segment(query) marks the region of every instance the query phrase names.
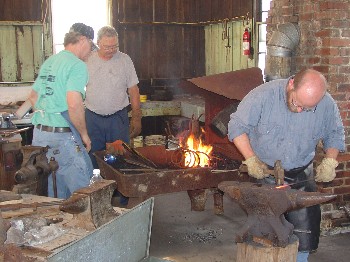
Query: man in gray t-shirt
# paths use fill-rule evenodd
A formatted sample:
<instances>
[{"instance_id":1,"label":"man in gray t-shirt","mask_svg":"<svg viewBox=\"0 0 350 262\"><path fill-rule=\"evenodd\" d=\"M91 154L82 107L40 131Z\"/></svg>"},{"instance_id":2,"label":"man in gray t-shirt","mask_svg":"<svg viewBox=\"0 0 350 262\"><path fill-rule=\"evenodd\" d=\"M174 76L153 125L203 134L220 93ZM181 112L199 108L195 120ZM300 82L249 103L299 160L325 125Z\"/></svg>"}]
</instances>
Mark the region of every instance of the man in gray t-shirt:
<instances>
[{"instance_id":1,"label":"man in gray t-shirt","mask_svg":"<svg viewBox=\"0 0 350 262\"><path fill-rule=\"evenodd\" d=\"M137 85L139 83L133 63L130 57L126 54L119 51L118 35L115 29L110 26L105 26L98 31L97 38L98 50L92 53L87 62L89 76L89 80L86 91L86 101L85 99L87 131L92 141L90 155L94 168L99 168L93 153L106 149L106 143L111 143L117 140L121 140L127 143L133 138L140 134L141 130L141 115L139 89ZM129 122L127 107L131 103L131 121ZM128 202L125 200L122 206Z\"/></svg>"}]
</instances>

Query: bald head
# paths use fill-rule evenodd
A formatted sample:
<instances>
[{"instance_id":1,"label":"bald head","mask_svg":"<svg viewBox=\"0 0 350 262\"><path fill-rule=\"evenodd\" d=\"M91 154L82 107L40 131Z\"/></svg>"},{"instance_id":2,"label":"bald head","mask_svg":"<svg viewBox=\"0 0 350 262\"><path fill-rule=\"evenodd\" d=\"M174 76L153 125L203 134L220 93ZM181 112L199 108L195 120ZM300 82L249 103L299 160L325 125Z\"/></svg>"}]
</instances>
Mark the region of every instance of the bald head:
<instances>
[{"instance_id":1,"label":"bald head","mask_svg":"<svg viewBox=\"0 0 350 262\"><path fill-rule=\"evenodd\" d=\"M315 70L311 69L307 69L299 72L295 75L293 85L295 91L297 96L298 101L305 107L311 108L316 106L321 100L325 94L327 89L327 82L324 76L319 72Z\"/></svg>"}]
</instances>

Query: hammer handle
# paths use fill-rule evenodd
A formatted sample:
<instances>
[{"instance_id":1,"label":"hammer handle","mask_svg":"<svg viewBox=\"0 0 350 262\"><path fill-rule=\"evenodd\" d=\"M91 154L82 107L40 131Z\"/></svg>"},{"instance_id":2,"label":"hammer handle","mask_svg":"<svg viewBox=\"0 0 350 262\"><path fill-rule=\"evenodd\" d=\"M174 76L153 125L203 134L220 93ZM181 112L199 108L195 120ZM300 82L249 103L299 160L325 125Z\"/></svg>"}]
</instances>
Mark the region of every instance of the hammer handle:
<instances>
[{"instance_id":1,"label":"hammer handle","mask_svg":"<svg viewBox=\"0 0 350 262\"><path fill-rule=\"evenodd\" d=\"M248 169L246 165L242 164L241 166L240 164L239 171L244 173L248 173ZM268 174L274 176L274 170L268 170L270 169L266 170L265 169L265 174Z\"/></svg>"}]
</instances>

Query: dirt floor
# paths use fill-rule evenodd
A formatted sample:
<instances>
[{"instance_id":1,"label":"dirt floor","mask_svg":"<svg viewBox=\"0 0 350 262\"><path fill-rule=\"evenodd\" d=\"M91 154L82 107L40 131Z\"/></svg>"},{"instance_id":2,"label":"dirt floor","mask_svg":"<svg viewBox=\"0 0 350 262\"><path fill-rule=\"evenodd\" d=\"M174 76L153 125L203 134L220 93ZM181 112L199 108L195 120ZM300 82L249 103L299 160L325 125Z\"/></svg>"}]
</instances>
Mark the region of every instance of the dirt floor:
<instances>
[{"instance_id":1,"label":"dirt floor","mask_svg":"<svg viewBox=\"0 0 350 262\"><path fill-rule=\"evenodd\" d=\"M208 196L205 210L200 212L191 211L190 201L186 191L178 193L168 194L155 197L155 202L152 227L150 255L157 258L161 258L179 262L217 262L236 261L235 256L236 248L235 239L235 235L245 222L247 216L240 207L230 198L224 196L224 215L215 215L213 209L213 197L211 193ZM342 262L349 261L350 253L350 233L332 236L322 237L320 239L319 250L315 253L310 255L309 262L326 262L333 261Z\"/></svg>"}]
</instances>

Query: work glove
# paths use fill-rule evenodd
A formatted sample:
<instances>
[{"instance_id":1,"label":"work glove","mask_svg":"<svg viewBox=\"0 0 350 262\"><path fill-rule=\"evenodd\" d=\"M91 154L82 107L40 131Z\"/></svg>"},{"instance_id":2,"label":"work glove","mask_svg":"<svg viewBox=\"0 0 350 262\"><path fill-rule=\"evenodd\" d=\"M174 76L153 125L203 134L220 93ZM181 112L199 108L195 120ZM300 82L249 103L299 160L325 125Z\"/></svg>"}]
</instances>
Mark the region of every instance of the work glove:
<instances>
[{"instance_id":1,"label":"work glove","mask_svg":"<svg viewBox=\"0 0 350 262\"><path fill-rule=\"evenodd\" d=\"M131 114L130 127L130 137L131 139L136 137L137 136L141 133L141 123L142 113L141 109L133 109Z\"/></svg>"},{"instance_id":2,"label":"work glove","mask_svg":"<svg viewBox=\"0 0 350 262\"><path fill-rule=\"evenodd\" d=\"M317 182L329 182L333 180L336 176L335 169L338 165L338 163L335 159L331 158L324 158L321 163L316 169L316 173L315 180Z\"/></svg>"},{"instance_id":3,"label":"work glove","mask_svg":"<svg viewBox=\"0 0 350 262\"><path fill-rule=\"evenodd\" d=\"M242 162L242 163L246 165L248 169L248 174L253 177L257 179L262 179L269 176L266 171L268 170L267 165L260 160L257 156L253 156Z\"/></svg>"},{"instance_id":4,"label":"work glove","mask_svg":"<svg viewBox=\"0 0 350 262\"><path fill-rule=\"evenodd\" d=\"M111 143L106 143L106 151L108 154L119 155L124 155L124 154L126 151L123 145L123 141L121 140L117 140Z\"/></svg>"}]
</instances>

